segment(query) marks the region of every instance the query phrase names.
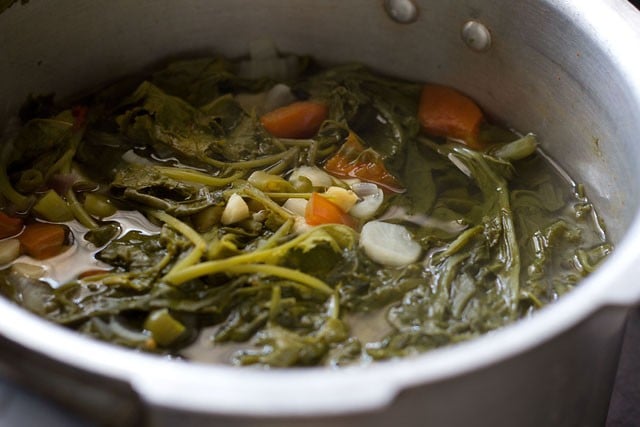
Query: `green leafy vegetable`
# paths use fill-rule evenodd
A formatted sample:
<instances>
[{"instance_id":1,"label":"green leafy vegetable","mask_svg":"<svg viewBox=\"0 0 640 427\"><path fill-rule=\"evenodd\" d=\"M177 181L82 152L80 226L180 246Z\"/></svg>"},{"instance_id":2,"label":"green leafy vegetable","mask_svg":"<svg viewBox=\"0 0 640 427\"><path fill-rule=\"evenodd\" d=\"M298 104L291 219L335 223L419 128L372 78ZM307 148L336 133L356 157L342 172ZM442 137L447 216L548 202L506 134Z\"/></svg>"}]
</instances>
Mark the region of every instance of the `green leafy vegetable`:
<instances>
[{"instance_id":1,"label":"green leafy vegetable","mask_svg":"<svg viewBox=\"0 0 640 427\"><path fill-rule=\"evenodd\" d=\"M26 272L15 264L0 270L1 294L40 316L98 339L144 351L244 365L292 366L345 365L411 355L478 336L528 315L570 290L613 250L583 187L566 181L566 175L539 155L535 135L520 136L495 124L483 123L478 137L486 151L477 151L452 141L428 139L421 135L417 114L422 85L379 75L358 64L321 69L305 58L274 56L272 64L291 64L293 69L256 79L245 78L254 72L252 62L218 57L175 61L143 78L129 77L69 106L55 104L52 96L30 98L20 114L24 124L14 133L6 131L0 154L0 187L2 211L9 225L43 221L66 223L71 232L67 255L87 270L69 282ZM265 129L255 111L265 111L274 84L294 101L312 100L328 107L328 117L314 135L302 138L276 138ZM411 248L411 255L394 253L391 262L385 250L397 244L368 231L394 229ZM319 200L345 224L310 225L305 218L322 215L306 203ZM367 196L376 202L362 213L356 211ZM272 79L286 73L287 86ZM356 161L342 155L357 148ZM392 189L383 186L386 181L398 182ZM247 98L265 105L247 105ZM359 177L360 184L344 177Z\"/></svg>"}]
</instances>

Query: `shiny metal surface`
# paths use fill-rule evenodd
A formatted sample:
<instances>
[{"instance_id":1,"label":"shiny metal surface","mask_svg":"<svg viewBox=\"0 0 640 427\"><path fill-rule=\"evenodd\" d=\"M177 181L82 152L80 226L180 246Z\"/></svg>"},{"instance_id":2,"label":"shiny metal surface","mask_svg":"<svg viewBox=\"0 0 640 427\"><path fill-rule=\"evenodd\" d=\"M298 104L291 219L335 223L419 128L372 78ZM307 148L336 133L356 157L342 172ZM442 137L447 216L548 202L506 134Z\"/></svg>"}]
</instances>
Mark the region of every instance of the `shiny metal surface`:
<instances>
[{"instance_id":1,"label":"shiny metal surface","mask_svg":"<svg viewBox=\"0 0 640 427\"><path fill-rule=\"evenodd\" d=\"M491 32L485 25L480 22L474 20L470 20L463 25L461 32L461 36L463 40L469 48L477 52L483 52L487 50L491 47Z\"/></svg>"},{"instance_id":2,"label":"shiny metal surface","mask_svg":"<svg viewBox=\"0 0 640 427\"><path fill-rule=\"evenodd\" d=\"M385 0L384 6L390 18L399 23L409 23L413 22L417 19L419 11L413 0Z\"/></svg>"},{"instance_id":3,"label":"shiny metal surface","mask_svg":"<svg viewBox=\"0 0 640 427\"><path fill-rule=\"evenodd\" d=\"M329 62L362 61L384 72L422 81L433 81L452 85L473 96L491 114L506 119L513 128L536 131L545 150L586 186L618 248L613 256L577 289L537 315L479 339L406 360L336 371L321 369L266 371L184 363L134 353L89 340L35 318L0 299L0 333L5 344L29 351L32 357L21 360L14 351L0 355L1 362L16 368L27 382L52 390L55 382L70 379L69 388L96 383L92 390L104 394L86 404L89 411L103 422L115 424L110 398L130 406L132 417L121 422L139 422L138 415L156 425L197 425L214 421L231 425L425 425L601 425L605 417L627 311L640 300L640 254L634 249L640 236L638 215L640 171L640 56L632 54L640 44L640 14L624 0L590 2L562 0L493 1L463 0L452 2L414 1L420 12L414 23L401 25L390 19L382 3L365 0L298 0L168 1L153 0L33 1L24 6L14 6L0 16L0 119L9 117L30 92L69 96L169 57L215 52L233 56L244 53L249 41L269 36L284 51L312 54ZM481 22L491 30L492 48L481 54L466 47L459 30L470 20Z\"/></svg>"}]
</instances>

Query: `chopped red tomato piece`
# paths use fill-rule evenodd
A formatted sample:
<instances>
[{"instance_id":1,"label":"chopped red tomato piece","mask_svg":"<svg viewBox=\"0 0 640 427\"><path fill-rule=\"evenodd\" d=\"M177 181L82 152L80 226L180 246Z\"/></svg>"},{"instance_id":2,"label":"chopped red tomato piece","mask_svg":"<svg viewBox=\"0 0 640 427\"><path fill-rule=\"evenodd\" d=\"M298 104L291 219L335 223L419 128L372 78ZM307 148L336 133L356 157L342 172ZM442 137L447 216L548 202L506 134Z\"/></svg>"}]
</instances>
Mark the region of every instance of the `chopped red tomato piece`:
<instances>
[{"instance_id":1,"label":"chopped red tomato piece","mask_svg":"<svg viewBox=\"0 0 640 427\"><path fill-rule=\"evenodd\" d=\"M353 132L350 133L345 142L336 154L327 161L324 167L326 171L338 177L345 178L357 178L363 181L374 183L380 186L385 190L398 193L403 192L404 189L396 177L387 171L382 158L376 151L371 148L365 149Z\"/></svg>"}]
</instances>

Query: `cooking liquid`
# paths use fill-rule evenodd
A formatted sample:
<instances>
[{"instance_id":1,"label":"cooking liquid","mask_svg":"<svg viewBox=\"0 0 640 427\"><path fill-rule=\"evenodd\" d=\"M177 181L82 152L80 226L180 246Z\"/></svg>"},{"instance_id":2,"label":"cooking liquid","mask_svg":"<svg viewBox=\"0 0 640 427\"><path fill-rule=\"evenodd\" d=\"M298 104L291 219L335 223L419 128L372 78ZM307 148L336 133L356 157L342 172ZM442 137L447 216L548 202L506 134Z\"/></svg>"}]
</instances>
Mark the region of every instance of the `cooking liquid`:
<instances>
[{"instance_id":1,"label":"cooking liquid","mask_svg":"<svg viewBox=\"0 0 640 427\"><path fill-rule=\"evenodd\" d=\"M54 257L43 261L21 256L13 262L11 268L33 278L37 278L55 288L74 280L81 274L90 270L100 269L109 270L110 266L96 259L95 255L101 249L82 238L88 230L75 220L67 223L73 237L69 249ZM531 165L521 169L511 184L514 189L527 188L531 182L536 182L541 171L552 177L556 188L575 190L573 192L562 190L564 200L566 207L558 216L573 216L572 208L574 204L587 202L575 192L576 185L557 165L542 153L534 159L526 161ZM191 344L174 354L179 357L209 363L231 363L236 352L256 348L250 342L215 342L214 337L220 326L216 325L201 330L197 338ZM387 335L394 331L387 318L389 310L400 303L394 303L365 313L345 313L344 319L349 328L350 335L362 343L363 352L360 363L370 360L364 350L367 345L375 345ZM392 206L379 218L389 220L399 220L425 227L439 229L448 234L460 232L465 226L457 222L445 221L423 214L407 215L405 211ZM138 231L147 235L159 234L161 228L152 223L139 211L119 211L115 214L103 220L117 222L120 227L120 237L131 231ZM604 240L604 231L594 209L590 209L590 219L582 220L583 230L582 236L586 246L596 245ZM425 259L425 268L429 268L428 259L437 253L445 249L446 245L440 248L435 247L430 249Z\"/></svg>"}]
</instances>

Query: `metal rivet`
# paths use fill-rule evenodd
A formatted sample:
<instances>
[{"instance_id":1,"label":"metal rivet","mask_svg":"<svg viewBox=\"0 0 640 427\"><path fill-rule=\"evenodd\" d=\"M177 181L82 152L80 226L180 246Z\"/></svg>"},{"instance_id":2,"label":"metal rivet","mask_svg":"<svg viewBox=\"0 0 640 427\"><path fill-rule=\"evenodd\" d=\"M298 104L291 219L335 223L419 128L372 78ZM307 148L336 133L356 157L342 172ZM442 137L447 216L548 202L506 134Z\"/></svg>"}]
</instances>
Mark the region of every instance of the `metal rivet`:
<instances>
[{"instance_id":1,"label":"metal rivet","mask_svg":"<svg viewBox=\"0 0 640 427\"><path fill-rule=\"evenodd\" d=\"M491 38L491 34L488 28L483 24L477 21L472 20L465 23L462 29L461 34L463 40L469 48L477 52L483 52L488 50L491 46L492 41Z\"/></svg>"},{"instance_id":2,"label":"metal rivet","mask_svg":"<svg viewBox=\"0 0 640 427\"><path fill-rule=\"evenodd\" d=\"M418 10L416 6L412 0L384 0L384 6L387 13L392 19L399 23L404 23L402 24L410 23L416 20L418 15Z\"/></svg>"}]
</instances>

